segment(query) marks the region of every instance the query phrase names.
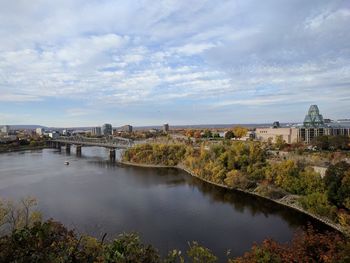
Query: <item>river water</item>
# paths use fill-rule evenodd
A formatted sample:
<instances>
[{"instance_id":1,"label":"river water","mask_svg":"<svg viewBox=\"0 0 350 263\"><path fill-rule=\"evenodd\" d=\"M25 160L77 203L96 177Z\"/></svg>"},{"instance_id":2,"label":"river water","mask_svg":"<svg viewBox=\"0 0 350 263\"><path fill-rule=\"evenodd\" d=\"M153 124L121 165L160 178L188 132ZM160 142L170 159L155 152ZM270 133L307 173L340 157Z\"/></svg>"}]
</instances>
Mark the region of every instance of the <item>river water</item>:
<instances>
[{"instance_id":1,"label":"river water","mask_svg":"<svg viewBox=\"0 0 350 263\"><path fill-rule=\"evenodd\" d=\"M250 248L254 242L260 242L269 237L282 242L289 241L298 227L305 226L309 221L314 227L324 229L324 226L307 216L269 201L242 193L218 188L201 181L180 170L151 168L129 167L108 162L108 150L97 147L84 147L82 156L77 158L72 147L71 155L54 149L6 153L0 154L0 197L16 199L30 195L36 197L39 202L39 207L45 218L53 218L62 222L67 226L76 229L78 233L85 233L100 237L106 232L109 240L122 232L137 232L146 243L150 243L159 249L162 254L166 254L169 249L177 249L186 250L188 241L195 240L214 251L221 259L225 259L226 250L230 249L233 256L241 255ZM70 165L64 165L64 161L69 161Z\"/></svg>"}]
</instances>

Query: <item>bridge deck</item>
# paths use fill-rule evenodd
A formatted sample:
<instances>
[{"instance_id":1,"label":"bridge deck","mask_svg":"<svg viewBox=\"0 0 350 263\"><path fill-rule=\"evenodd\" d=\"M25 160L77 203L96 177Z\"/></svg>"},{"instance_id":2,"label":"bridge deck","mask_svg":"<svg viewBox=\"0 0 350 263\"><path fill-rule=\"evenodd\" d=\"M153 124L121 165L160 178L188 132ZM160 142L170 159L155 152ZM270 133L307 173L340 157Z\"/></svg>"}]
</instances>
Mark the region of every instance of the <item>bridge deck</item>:
<instances>
[{"instance_id":1,"label":"bridge deck","mask_svg":"<svg viewBox=\"0 0 350 263\"><path fill-rule=\"evenodd\" d=\"M80 145L93 146L97 146L109 148L116 148L125 149L130 147L133 145L133 141L131 140L119 137L115 137L109 136L111 137L95 138L90 138L79 136L71 136L67 137L65 136L61 136L61 137L51 140L53 142L58 142L62 143Z\"/></svg>"}]
</instances>

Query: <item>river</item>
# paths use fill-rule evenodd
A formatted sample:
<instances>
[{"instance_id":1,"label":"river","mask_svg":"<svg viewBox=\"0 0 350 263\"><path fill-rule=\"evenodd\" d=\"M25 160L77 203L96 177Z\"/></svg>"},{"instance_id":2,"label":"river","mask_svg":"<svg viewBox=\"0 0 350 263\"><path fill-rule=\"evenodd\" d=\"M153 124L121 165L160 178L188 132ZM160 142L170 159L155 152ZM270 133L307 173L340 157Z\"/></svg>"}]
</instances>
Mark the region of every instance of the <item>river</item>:
<instances>
[{"instance_id":1,"label":"river","mask_svg":"<svg viewBox=\"0 0 350 263\"><path fill-rule=\"evenodd\" d=\"M80 233L85 233L100 237L106 232L109 240L122 232L137 232L146 243L150 243L159 249L163 255L170 249L186 250L188 241L196 240L211 250L223 260L229 248L232 256L238 256L250 249L254 242L260 242L269 237L281 242L290 241L297 227L304 226L309 222L315 227L324 229L325 227L308 216L266 200L238 192L222 189L203 182L178 169L130 167L108 162L108 150L97 147L83 147L81 157L76 157L73 147L71 154L52 149L6 153L0 154L0 197L16 199L30 195L36 197L39 202L38 207L45 217L61 221L67 226L75 229ZM69 161L70 165L64 165L64 161Z\"/></svg>"}]
</instances>

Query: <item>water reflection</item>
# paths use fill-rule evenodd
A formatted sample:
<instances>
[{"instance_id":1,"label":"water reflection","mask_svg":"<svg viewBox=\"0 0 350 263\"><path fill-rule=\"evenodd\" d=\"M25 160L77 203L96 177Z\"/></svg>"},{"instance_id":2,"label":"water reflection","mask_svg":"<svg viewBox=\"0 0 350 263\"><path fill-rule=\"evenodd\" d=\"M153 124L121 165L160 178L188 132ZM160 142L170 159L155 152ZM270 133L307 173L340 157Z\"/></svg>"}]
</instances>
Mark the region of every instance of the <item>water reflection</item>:
<instances>
[{"instance_id":1,"label":"water reflection","mask_svg":"<svg viewBox=\"0 0 350 263\"><path fill-rule=\"evenodd\" d=\"M76 156L74 146L70 154L63 151L49 149L45 150L0 154L0 196L18 198L28 195L35 195L40 203L40 208L47 218L52 217L82 232L101 237L105 231L110 239L118 233L135 231L139 233L145 241L153 244L164 253L173 248L185 250L187 246L187 241L196 240L208 247L223 258L226 250L231 249L233 255L240 255L255 242L259 242L268 237L284 242L289 240L297 227L306 225L310 221L317 228L324 227L305 215L260 198L237 192L219 188L201 181L178 169L157 169L125 166L109 161L108 149L93 147L83 147L81 156ZM69 166L63 165L66 160L70 162Z\"/></svg>"}]
</instances>

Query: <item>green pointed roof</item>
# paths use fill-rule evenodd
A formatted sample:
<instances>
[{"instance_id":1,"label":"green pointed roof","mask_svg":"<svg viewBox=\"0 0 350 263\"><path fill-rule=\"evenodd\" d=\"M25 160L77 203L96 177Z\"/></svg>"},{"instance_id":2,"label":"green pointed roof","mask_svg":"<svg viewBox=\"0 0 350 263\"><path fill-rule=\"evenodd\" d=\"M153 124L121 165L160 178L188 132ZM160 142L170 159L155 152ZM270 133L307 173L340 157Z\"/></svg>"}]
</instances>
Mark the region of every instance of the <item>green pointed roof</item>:
<instances>
[{"instance_id":1,"label":"green pointed roof","mask_svg":"<svg viewBox=\"0 0 350 263\"><path fill-rule=\"evenodd\" d=\"M304 122L304 126L310 128L315 128L324 126L324 121L323 117L319 112L318 106L316 105L311 105L308 111L308 113L305 117Z\"/></svg>"}]
</instances>

